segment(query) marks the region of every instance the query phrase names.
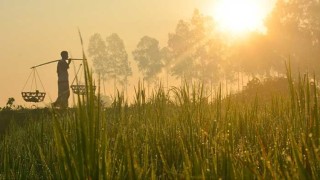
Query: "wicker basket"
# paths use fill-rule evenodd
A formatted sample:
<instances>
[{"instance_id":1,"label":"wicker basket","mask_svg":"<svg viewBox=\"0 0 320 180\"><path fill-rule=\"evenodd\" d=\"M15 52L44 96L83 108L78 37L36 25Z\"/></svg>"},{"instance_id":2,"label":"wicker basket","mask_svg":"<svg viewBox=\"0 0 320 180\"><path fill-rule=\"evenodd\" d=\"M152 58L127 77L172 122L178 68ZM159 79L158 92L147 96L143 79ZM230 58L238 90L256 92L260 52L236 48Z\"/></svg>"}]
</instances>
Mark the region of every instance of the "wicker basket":
<instances>
[{"instance_id":1,"label":"wicker basket","mask_svg":"<svg viewBox=\"0 0 320 180\"><path fill-rule=\"evenodd\" d=\"M71 90L72 88L73 93L80 95L84 95L88 92L87 90L87 86L85 85L71 85ZM93 86L92 88L94 92L96 88L96 87L97 86Z\"/></svg>"},{"instance_id":2,"label":"wicker basket","mask_svg":"<svg viewBox=\"0 0 320 180\"><path fill-rule=\"evenodd\" d=\"M27 102L33 102L37 103L38 102L42 102L44 100L46 93L44 92L34 91L36 92L21 92L23 99Z\"/></svg>"}]
</instances>

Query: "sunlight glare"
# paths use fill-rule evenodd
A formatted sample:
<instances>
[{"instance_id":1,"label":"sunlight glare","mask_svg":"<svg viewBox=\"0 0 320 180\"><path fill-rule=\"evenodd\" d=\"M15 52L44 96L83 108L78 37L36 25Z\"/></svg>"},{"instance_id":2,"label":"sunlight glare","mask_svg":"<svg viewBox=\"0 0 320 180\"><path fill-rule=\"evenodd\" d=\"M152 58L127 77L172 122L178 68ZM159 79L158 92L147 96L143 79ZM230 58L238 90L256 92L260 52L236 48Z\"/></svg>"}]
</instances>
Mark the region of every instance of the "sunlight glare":
<instances>
[{"instance_id":1,"label":"sunlight glare","mask_svg":"<svg viewBox=\"0 0 320 180\"><path fill-rule=\"evenodd\" d=\"M263 22L264 19L267 14L266 10L264 8L262 3L258 0L220 0L213 6L213 12L212 16L216 21L219 27L223 31L227 31L233 34L239 34L247 32L255 31L259 31L265 33L265 28Z\"/></svg>"}]
</instances>

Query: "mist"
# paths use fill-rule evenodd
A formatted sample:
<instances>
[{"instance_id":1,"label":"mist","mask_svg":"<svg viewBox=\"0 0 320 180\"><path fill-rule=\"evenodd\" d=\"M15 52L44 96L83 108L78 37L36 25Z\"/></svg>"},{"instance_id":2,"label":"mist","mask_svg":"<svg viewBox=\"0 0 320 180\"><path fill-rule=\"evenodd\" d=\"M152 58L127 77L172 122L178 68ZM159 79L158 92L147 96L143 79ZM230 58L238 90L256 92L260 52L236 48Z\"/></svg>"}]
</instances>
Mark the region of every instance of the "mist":
<instances>
[{"instance_id":1,"label":"mist","mask_svg":"<svg viewBox=\"0 0 320 180\"><path fill-rule=\"evenodd\" d=\"M161 86L169 89L174 86L179 86L184 83L202 83L208 88L216 88L220 85L224 86L224 93L235 93L241 91L251 79L257 78L262 81L267 78L276 77L284 77L286 73L286 63L291 65L293 75L319 73L317 59L319 59L319 5L318 1L278 1L263 21L266 31L249 31L245 33L234 35L220 29L218 23L205 5L210 3L205 2L200 6L189 2L184 3L188 8L175 14L170 10L164 14L163 6L159 7L150 2L140 6L131 3L132 8L148 7L146 11L141 12L129 20L128 15L110 23L113 16L108 17L108 21L100 21L105 11L98 2L87 8L86 13L93 15L89 20L83 16L69 13L64 20L72 23L70 29L66 24L56 23L52 15L46 15L47 20L43 18L37 23L32 21L34 16L44 11L36 11L28 15L29 19L39 30L35 31L30 26L18 36L20 41L13 45L20 51L16 52L2 44L4 53L2 55L3 59L8 59L7 63L3 63L3 74L15 74L17 75L3 76L1 80L6 84L8 80L16 82L9 87L2 88L1 104L5 104L9 97L14 97L19 104L23 104L19 91L23 86L30 71L30 67L44 62L59 58L60 51L67 50L73 58L81 57L81 47L75 24L80 24L84 42L84 49L96 81L102 80L101 87L103 95L112 98L117 90L126 94L128 99L133 95L135 86L140 82L144 83L149 96L153 89ZM57 94L55 65L49 65L38 69L47 93L46 103L51 102ZM60 29L51 34L57 41L48 38L44 31L40 31L40 25L46 24L43 30L54 29L55 22ZM77 62L69 68L71 82L75 77L79 63ZM13 32L9 32L9 27L2 31L15 43ZM33 11L22 8L18 8L15 4L10 10L19 10L27 14ZM78 6L73 7L71 11L77 11L85 6L82 1ZM151 12L154 7L155 15L149 17L145 13ZM16 23L22 28L28 24L22 22ZM59 6L55 5L52 11L58 12ZM108 27L99 28L96 24L104 24ZM33 33L37 33L37 38L31 37ZM63 9L73 4L67 3ZM47 27L49 20L53 23ZM137 17L147 17L141 20ZM61 34L65 29L67 33ZM129 7L130 3L123 6ZM91 12L96 9L95 13ZM163 16L159 16L162 12ZM14 67L11 63L15 63Z\"/></svg>"},{"instance_id":2,"label":"mist","mask_svg":"<svg viewBox=\"0 0 320 180\"><path fill-rule=\"evenodd\" d=\"M213 17L206 15L196 8L191 17L177 21L174 30L167 33L167 42L162 43L157 38L146 35L141 37L133 51L126 51L125 40L117 35L117 39L109 39L117 33L103 37L100 33L96 33L90 37L88 45L89 56L93 63L94 72L100 75L109 86L108 91L111 97L117 89L134 93L133 88L139 81L143 81L148 90L162 86L168 89L174 86L180 86L185 83L192 84L200 83L211 89L221 85L226 87L224 93L234 93L243 89L250 80L257 79L263 81L269 78L278 78L285 77L287 72L286 65L290 64L292 73L296 78L299 74L319 74L319 69L317 61L320 57L319 48L320 28L319 24L320 12L319 1L308 1L309 3L290 1L278 1L273 9L264 20L265 31L250 31L239 35L233 36L219 29ZM150 95L152 90L146 91Z\"/></svg>"}]
</instances>

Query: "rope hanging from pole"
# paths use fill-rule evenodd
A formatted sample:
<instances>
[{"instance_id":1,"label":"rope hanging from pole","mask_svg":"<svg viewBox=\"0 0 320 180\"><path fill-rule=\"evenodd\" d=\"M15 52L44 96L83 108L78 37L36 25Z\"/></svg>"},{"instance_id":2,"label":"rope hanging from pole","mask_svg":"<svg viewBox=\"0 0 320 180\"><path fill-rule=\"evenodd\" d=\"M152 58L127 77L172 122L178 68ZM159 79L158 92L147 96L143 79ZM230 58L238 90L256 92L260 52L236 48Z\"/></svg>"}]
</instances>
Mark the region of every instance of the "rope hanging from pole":
<instances>
[{"instance_id":1,"label":"rope hanging from pole","mask_svg":"<svg viewBox=\"0 0 320 180\"><path fill-rule=\"evenodd\" d=\"M85 95L87 92L87 86L85 84L81 84L81 79L83 70L82 65L81 63L76 73L75 77L72 82L70 88L72 89L73 93L80 95ZM79 72L81 72L80 75L80 80L79 82L78 76ZM93 90L95 90L95 88L97 87L93 86ZM76 83L76 84L73 83L77 82Z\"/></svg>"},{"instance_id":2,"label":"rope hanging from pole","mask_svg":"<svg viewBox=\"0 0 320 180\"><path fill-rule=\"evenodd\" d=\"M35 67L34 69L33 67L32 71L29 76L26 83L25 84L21 93L21 94L23 98L26 102L32 102L36 103L41 102L44 100L46 93L44 92L44 88L42 83L40 79L40 77ZM32 74L31 87L29 91L24 91L25 87L27 84L31 76ZM41 91L38 89L37 82L37 78L38 78L41 85L43 89L43 91ZM33 88L33 85L35 85L35 89L31 89Z\"/></svg>"}]
</instances>

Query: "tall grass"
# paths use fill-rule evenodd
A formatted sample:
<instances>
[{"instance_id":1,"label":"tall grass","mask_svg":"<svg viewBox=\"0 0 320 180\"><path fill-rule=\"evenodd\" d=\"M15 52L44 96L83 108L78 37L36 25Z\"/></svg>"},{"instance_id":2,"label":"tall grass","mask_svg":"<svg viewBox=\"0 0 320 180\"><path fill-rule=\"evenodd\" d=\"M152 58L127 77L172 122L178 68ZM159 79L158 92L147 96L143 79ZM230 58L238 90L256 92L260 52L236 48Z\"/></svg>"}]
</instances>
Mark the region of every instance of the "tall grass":
<instances>
[{"instance_id":1,"label":"tall grass","mask_svg":"<svg viewBox=\"0 0 320 180\"><path fill-rule=\"evenodd\" d=\"M268 104L260 97L258 92L250 99L240 100L231 95L223 98L220 87L214 94L214 98L206 97L202 85L185 85L179 88L175 87L167 91L161 86L153 91L150 97L146 97L144 86L140 82L135 90L134 103L129 105L122 93L118 92L111 107L104 109L99 102L101 97L96 97L92 88L93 82L89 68L85 64L86 83L89 90L85 96L79 96L75 110L59 111L53 110L52 115L44 114L36 119L30 119L28 125L23 128L13 125L1 141L0 150L0 179L157 179L295 179L319 179L320 174L319 131L319 111L317 83L311 84L309 75L300 76L296 81L291 75L289 65L287 76L289 93L287 97L274 96Z\"/></svg>"}]
</instances>

